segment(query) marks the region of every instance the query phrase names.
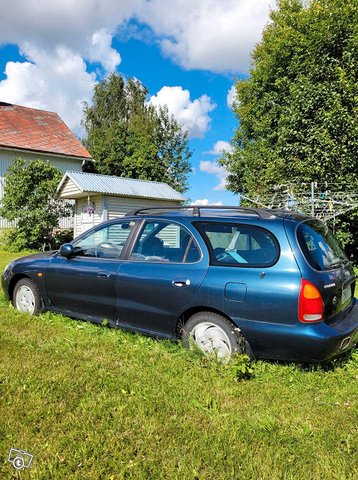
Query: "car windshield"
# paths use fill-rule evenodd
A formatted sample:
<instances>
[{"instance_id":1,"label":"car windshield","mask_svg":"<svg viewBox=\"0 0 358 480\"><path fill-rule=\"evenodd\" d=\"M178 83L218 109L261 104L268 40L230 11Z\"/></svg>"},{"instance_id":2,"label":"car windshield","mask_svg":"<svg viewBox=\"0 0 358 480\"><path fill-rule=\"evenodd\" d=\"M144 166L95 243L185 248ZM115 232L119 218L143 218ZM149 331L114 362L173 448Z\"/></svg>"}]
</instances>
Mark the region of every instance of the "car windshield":
<instances>
[{"instance_id":1,"label":"car windshield","mask_svg":"<svg viewBox=\"0 0 358 480\"><path fill-rule=\"evenodd\" d=\"M310 220L300 224L297 230L297 237L300 245L307 260L313 268L320 271L324 271L338 268L343 264L347 262L347 258L331 232L326 225L316 220Z\"/></svg>"}]
</instances>

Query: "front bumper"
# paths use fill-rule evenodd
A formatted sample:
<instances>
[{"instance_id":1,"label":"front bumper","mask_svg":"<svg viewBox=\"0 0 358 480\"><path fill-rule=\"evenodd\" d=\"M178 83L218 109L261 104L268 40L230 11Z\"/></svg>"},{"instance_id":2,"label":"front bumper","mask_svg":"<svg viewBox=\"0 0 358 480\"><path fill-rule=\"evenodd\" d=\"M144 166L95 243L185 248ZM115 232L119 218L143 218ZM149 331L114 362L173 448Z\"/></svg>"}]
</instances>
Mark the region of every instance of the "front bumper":
<instances>
[{"instance_id":1,"label":"front bumper","mask_svg":"<svg viewBox=\"0 0 358 480\"><path fill-rule=\"evenodd\" d=\"M12 277L12 272L10 271L6 271L6 270L2 273L1 278L1 286L5 296L7 300L10 300L9 295L9 284Z\"/></svg>"},{"instance_id":2,"label":"front bumper","mask_svg":"<svg viewBox=\"0 0 358 480\"><path fill-rule=\"evenodd\" d=\"M358 342L358 301L354 298L354 303L349 312L341 321L334 325L329 325L325 323L307 324L298 323L294 325L288 325L264 322L259 322L237 319L236 323L249 343L255 357L276 360L303 362L321 362L339 355L353 348Z\"/></svg>"}]
</instances>

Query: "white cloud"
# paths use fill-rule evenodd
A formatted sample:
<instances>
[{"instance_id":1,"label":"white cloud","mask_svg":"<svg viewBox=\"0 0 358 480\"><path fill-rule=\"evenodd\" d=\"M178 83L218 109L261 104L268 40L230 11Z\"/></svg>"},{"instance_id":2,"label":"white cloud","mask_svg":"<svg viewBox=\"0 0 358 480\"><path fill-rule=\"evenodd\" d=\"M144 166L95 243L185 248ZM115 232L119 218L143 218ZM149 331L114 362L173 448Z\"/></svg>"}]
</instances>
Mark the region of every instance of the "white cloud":
<instances>
[{"instance_id":1,"label":"white cloud","mask_svg":"<svg viewBox=\"0 0 358 480\"><path fill-rule=\"evenodd\" d=\"M120 28L125 32L125 23L134 18L150 27L164 54L186 69L202 69L217 72L247 72L249 64L249 52L259 39L262 28L268 18L269 5L274 5L274 0L197 0L171 0L169 9L167 0L75 0L1 0L1 13L0 44L17 44L26 61L20 62L8 62L6 66L6 78L0 82L0 100L57 111L70 127L78 131L82 110L81 101L90 100L96 78L87 71L85 61L98 62L107 73L113 71L121 62L121 55L112 45L113 37ZM167 104L170 111L189 132L191 137L202 138L210 126L210 112L216 107L206 94L191 101L189 91L179 87L164 87L150 100L155 104Z\"/></svg>"},{"instance_id":2,"label":"white cloud","mask_svg":"<svg viewBox=\"0 0 358 480\"><path fill-rule=\"evenodd\" d=\"M238 104L239 102L238 97L237 99L236 85L234 84L229 90L227 94L227 104L229 108L232 108L234 104Z\"/></svg>"},{"instance_id":3,"label":"white cloud","mask_svg":"<svg viewBox=\"0 0 358 480\"><path fill-rule=\"evenodd\" d=\"M5 70L6 78L0 82L0 100L57 112L72 129L80 133L80 122L82 115L82 102L91 100L93 88L96 80L95 75L87 72L85 61L99 62L107 72L114 70L121 60L119 53L111 46L113 37L118 25L129 19L142 0L124 0L119 3L113 0L48 0L44 2L37 0L2 0L1 15L0 44L13 43L18 45L22 54L27 60L23 62L7 62Z\"/></svg>"},{"instance_id":4,"label":"white cloud","mask_svg":"<svg viewBox=\"0 0 358 480\"><path fill-rule=\"evenodd\" d=\"M35 108L46 109L58 113L68 126L79 133L79 125L82 114L82 100L90 100L94 83L94 77L86 72L86 66L80 56L63 47L57 47L52 55L31 48L30 61L22 62L7 62L5 72L7 78L0 82L0 100Z\"/></svg>"},{"instance_id":5,"label":"white cloud","mask_svg":"<svg viewBox=\"0 0 358 480\"><path fill-rule=\"evenodd\" d=\"M192 205L201 206L207 206L211 205L216 206L222 206L222 201L214 202L209 201L211 200L204 198L206 199L198 199L193 202L192 201Z\"/></svg>"},{"instance_id":6,"label":"white cloud","mask_svg":"<svg viewBox=\"0 0 358 480\"><path fill-rule=\"evenodd\" d=\"M109 32L104 29L101 29L93 34L91 38L91 44L87 56L89 60L93 62L97 62L101 63L108 72L114 71L116 67L120 64L121 60L121 56L116 50L111 47L112 40L112 36Z\"/></svg>"},{"instance_id":7,"label":"white cloud","mask_svg":"<svg viewBox=\"0 0 358 480\"><path fill-rule=\"evenodd\" d=\"M220 140L216 142L215 143L212 149L208 152L207 153L212 155L216 155L219 156L226 152L232 153L233 151L233 147L231 146L229 142L221 140Z\"/></svg>"},{"instance_id":8,"label":"white cloud","mask_svg":"<svg viewBox=\"0 0 358 480\"><path fill-rule=\"evenodd\" d=\"M200 171L205 172L209 174L213 174L218 178L219 182L219 184L212 190L225 190L226 188L226 179L228 175L227 171L221 166L216 163L217 162L205 161L201 161L200 164Z\"/></svg>"},{"instance_id":9,"label":"white cloud","mask_svg":"<svg viewBox=\"0 0 358 480\"><path fill-rule=\"evenodd\" d=\"M85 58L94 58L104 66L111 67L118 59L116 52L111 46L112 35L116 33L117 27L133 16L144 0L124 0L120 2L112 0L54 0L1 0L1 18L0 43L13 43L19 45L22 51L25 45L30 45L38 50L52 52L61 45ZM100 59L99 54L104 56Z\"/></svg>"},{"instance_id":10,"label":"white cloud","mask_svg":"<svg viewBox=\"0 0 358 480\"><path fill-rule=\"evenodd\" d=\"M170 57L185 69L202 69L217 72L247 72L250 64L250 51L259 40L262 29L268 20L269 6L275 5L275 0L269 0L213 0L171 0L169 9L167 0L151 0L143 3L141 8L137 12L138 17L152 27L153 31L160 37L160 42L163 53Z\"/></svg>"},{"instance_id":11,"label":"white cloud","mask_svg":"<svg viewBox=\"0 0 358 480\"><path fill-rule=\"evenodd\" d=\"M165 86L155 95L150 98L150 103L156 106L161 105L167 105L169 111L184 128L189 131L189 136L193 138L202 138L207 130L209 129L211 119L209 114L216 106L206 94L192 101L191 102L189 90L185 90L180 86L175 86L171 87Z\"/></svg>"},{"instance_id":12,"label":"white cloud","mask_svg":"<svg viewBox=\"0 0 358 480\"><path fill-rule=\"evenodd\" d=\"M150 26L157 37L163 52L183 67L189 69L201 69L219 72L247 72L250 61L250 52L259 39L263 27L268 20L269 7L275 5L275 0L195 0L171 0L169 5L167 0L88 0L2 0L1 5L1 18L0 43L13 43L21 46L27 42L37 48L52 50L60 45L64 46L86 58L86 55L95 55L96 45L92 45L94 51L88 52L94 36L98 32L105 32L111 36L131 18L136 18ZM101 63L111 66L115 63L115 52L111 47L105 49L105 55Z\"/></svg>"}]
</instances>

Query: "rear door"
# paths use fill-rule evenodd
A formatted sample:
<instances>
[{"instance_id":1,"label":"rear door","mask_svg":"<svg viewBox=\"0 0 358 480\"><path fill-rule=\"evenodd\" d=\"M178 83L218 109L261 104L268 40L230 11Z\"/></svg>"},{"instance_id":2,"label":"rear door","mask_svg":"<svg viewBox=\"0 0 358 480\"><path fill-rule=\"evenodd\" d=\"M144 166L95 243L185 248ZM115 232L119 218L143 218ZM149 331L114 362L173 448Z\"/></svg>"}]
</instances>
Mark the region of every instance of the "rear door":
<instances>
[{"instance_id":1,"label":"rear door","mask_svg":"<svg viewBox=\"0 0 358 480\"><path fill-rule=\"evenodd\" d=\"M147 220L143 225L132 250L128 255L128 259L123 260L119 271L117 289L117 325L149 332L156 332L161 335L168 336L174 336L176 323L180 313L198 290L204 278L208 268L208 259L203 257L200 249L192 234L188 229L179 223L160 220Z\"/></svg>"},{"instance_id":2,"label":"rear door","mask_svg":"<svg viewBox=\"0 0 358 480\"><path fill-rule=\"evenodd\" d=\"M355 286L355 274L352 266L346 257L343 251L327 226L318 220L310 219L299 224L297 228L296 234L300 250L299 254L302 258L300 264L304 277L316 285L320 290L324 303L325 310L324 316L326 323L333 323L338 321L348 313L353 303L353 299Z\"/></svg>"},{"instance_id":3,"label":"rear door","mask_svg":"<svg viewBox=\"0 0 358 480\"><path fill-rule=\"evenodd\" d=\"M231 222L199 221L194 224L199 230L208 246L211 257L211 265L201 291L210 303L209 306L224 312L240 324L242 328L247 327L247 337L249 330L254 327L252 321L291 324L295 323L297 319L297 299L301 276L300 272L292 257L291 250L287 241L282 236L282 224L279 220L274 222L260 222L260 226L241 222ZM281 234L280 245L277 239Z\"/></svg>"}]
</instances>

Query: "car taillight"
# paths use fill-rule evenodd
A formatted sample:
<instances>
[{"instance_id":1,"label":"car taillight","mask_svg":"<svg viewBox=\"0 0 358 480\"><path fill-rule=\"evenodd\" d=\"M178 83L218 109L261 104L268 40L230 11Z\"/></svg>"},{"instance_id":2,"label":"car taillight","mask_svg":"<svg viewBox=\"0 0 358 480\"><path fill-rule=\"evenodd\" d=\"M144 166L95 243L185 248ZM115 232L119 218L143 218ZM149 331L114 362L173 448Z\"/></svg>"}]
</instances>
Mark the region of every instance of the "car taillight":
<instances>
[{"instance_id":1,"label":"car taillight","mask_svg":"<svg viewBox=\"0 0 358 480\"><path fill-rule=\"evenodd\" d=\"M299 321L306 323L317 322L323 320L323 314L324 306L322 297L320 292L315 285L308 281L304 279L302 279L300 288L298 310Z\"/></svg>"}]
</instances>

